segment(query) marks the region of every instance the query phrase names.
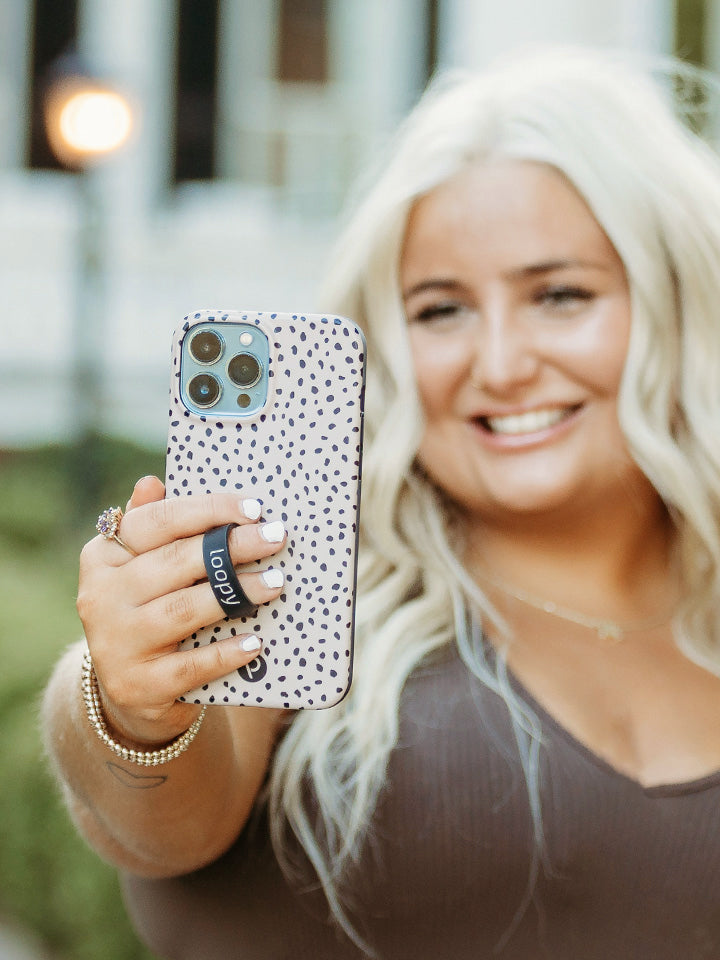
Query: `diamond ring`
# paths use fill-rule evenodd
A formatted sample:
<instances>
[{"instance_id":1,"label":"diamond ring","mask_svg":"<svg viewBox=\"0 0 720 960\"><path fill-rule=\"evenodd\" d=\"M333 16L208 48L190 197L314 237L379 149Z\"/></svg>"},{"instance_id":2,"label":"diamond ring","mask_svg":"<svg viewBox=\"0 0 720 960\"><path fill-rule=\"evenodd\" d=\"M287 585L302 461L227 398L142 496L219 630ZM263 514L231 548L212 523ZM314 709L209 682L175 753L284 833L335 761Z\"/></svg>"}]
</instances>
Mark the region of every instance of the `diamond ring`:
<instances>
[{"instance_id":1,"label":"diamond ring","mask_svg":"<svg viewBox=\"0 0 720 960\"><path fill-rule=\"evenodd\" d=\"M133 556L137 556L137 553L124 542L118 535L119 526L124 514L122 510L119 506L106 508L98 518L96 526L97 531L107 540L112 540L117 543Z\"/></svg>"}]
</instances>

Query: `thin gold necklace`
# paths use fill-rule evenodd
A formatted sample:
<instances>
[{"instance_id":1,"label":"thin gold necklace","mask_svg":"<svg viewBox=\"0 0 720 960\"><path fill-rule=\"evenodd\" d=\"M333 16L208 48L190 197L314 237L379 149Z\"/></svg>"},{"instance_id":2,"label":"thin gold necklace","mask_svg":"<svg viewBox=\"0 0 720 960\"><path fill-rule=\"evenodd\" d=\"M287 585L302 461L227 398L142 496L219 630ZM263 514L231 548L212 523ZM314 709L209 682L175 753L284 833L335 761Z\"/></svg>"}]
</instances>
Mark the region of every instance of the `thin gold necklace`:
<instances>
[{"instance_id":1,"label":"thin gold necklace","mask_svg":"<svg viewBox=\"0 0 720 960\"><path fill-rule=\"evenodd\" d=\"M594 631L600 640L618 643L625 639L627 633L653 629L664 625L672 619L674 608L652 618L622 623L609 618L589 616L563 606L551 600L545 600L495 578L484 572L478 572L478 576L507 595L527 605L550 615Z\"/></svg>"}]
</instances>

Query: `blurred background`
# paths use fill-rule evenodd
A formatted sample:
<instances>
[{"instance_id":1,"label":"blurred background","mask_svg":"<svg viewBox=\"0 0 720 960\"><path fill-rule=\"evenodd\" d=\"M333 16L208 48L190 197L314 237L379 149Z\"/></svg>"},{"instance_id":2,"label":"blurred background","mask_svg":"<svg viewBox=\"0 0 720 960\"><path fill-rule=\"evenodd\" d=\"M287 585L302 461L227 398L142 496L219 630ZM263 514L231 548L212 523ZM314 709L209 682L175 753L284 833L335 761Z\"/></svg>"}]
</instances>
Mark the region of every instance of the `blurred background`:
<instances>
[{"instance_id":1,"label":"blurred background","mask_svg":"<svg viewBox=\"0 0 720 960\"><path fill-rule=\"evenodd\" d=\"M104 505L124 503L137 476L163 472L169 346L172 329L185 314L201 306L310 311L342 204L354 179L367 168L435 70L480 65L517 45L545 41L623 47L642 55L672 53L710 68L720 67L720 2L714 0L341 0L0 0L0 727L0 959L135 960L149 957L126 925L113 871L99 862L73 833L46 768L36 726L40 692L60 651L81 634L74 608L77 553Z\"/></svg>"}]
</instances>

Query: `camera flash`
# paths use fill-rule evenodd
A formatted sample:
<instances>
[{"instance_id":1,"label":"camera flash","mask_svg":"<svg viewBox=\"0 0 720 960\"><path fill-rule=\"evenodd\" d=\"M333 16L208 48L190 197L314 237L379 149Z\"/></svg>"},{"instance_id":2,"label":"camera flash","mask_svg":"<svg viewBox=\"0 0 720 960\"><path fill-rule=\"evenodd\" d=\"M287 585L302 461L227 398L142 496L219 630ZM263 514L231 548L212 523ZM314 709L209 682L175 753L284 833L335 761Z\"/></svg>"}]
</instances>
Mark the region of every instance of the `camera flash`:
<instances>
[{"instance_id":1,"label":"camera flash","mask_svg":"<svg viewBox=\"0 0 720 960\"><path fill-rule=\"evenodd\" d=\"M240 343L244 346L250 345L253 341L253 337L251 333L246 332L241 334L240 339Z\"/></svg>"}]
</instances>

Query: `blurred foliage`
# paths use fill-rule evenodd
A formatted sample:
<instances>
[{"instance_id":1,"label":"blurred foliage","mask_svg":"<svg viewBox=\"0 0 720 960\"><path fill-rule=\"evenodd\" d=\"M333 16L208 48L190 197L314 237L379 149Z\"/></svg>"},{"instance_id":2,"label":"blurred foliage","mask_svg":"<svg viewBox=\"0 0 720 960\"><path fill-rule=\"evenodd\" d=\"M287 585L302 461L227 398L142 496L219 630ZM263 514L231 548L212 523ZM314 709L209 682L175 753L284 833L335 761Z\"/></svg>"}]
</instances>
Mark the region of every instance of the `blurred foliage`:
<instances>
[{"instance_id":1,"label":"blurred foliage","mask_svg":"<svg viewBox=\"0 0 720 960\"><path fill-rule=\"evenodd\" d=\"M115 872L95 856L73 830L43 756L38 724L38 706L44 686L60 653L82 633L75 609L77 558L81 544L93 536L96 517L106 505L125 505L137 477L150 473L163 474L163 456L126 442L97 438L80 450L61 446L19 451L0 451L0 651L3 666L0 676L0 761L3 787L0 797L0 915L33 933L57 960L147 960L152 956L140 945L124 913ZM88 463L89 453L93 469L93 496L83 500L84 487L77 464Z\"/></svg>"}]
</instances>

